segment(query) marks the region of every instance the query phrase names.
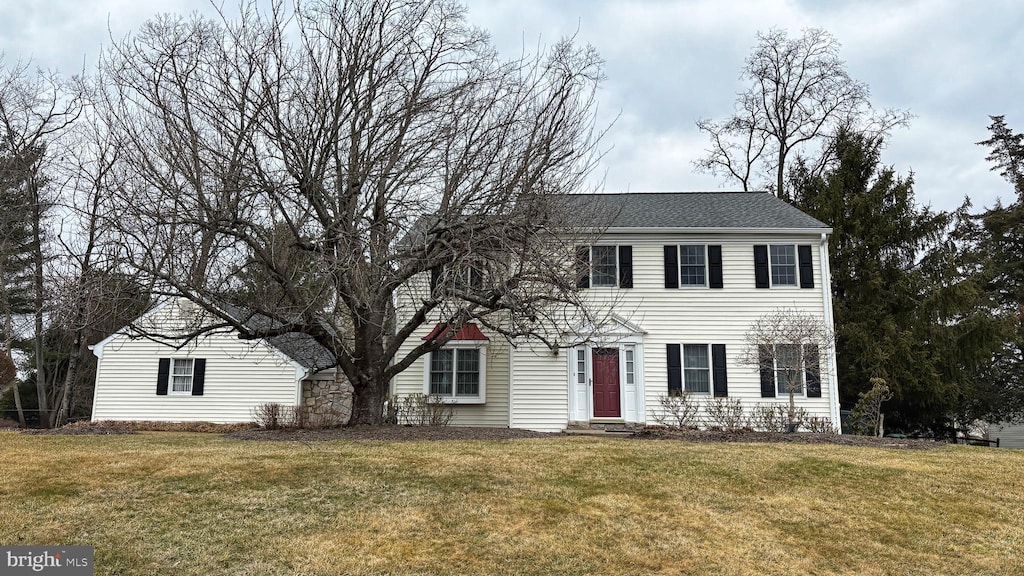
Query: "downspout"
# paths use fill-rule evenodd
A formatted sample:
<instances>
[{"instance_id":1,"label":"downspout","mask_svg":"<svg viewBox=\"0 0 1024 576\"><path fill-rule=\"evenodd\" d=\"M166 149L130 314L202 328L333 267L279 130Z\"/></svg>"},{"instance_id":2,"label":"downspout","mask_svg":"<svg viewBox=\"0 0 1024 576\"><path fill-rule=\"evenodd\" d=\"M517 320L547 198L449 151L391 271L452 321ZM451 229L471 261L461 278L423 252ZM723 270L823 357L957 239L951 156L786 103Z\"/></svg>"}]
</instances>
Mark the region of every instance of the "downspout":
<instances>
[{"instance_id":1,"label":"downspout","mask_svg":"<svg viewBox=\"0 0 1024 576\"><path fill-rule=\"evenodd\" d=\"M832 335L831 341L832 350L828 356L829 386L829 397L830 419L841 434L841 424L838 391L838 376L836 354L834 314L831 293L831 280L828 245L828 233L822 233L819 247L821 264L823 310L827 327Z\"/></svg>"},{"instance_id":2,"label":"downspout","mask_svg":"<svg viewBox=\"0 0 1024 576\"><path fill-rule=\"evenodd\" d=\"M508 351L507 355L508 367L508 386L507 390L508 398L508 427L513 428L514 421L513 418L513 390L514 368L514 364L513 360L515 349L511 342L508 342Z\"/></svg>"}]
</instances>

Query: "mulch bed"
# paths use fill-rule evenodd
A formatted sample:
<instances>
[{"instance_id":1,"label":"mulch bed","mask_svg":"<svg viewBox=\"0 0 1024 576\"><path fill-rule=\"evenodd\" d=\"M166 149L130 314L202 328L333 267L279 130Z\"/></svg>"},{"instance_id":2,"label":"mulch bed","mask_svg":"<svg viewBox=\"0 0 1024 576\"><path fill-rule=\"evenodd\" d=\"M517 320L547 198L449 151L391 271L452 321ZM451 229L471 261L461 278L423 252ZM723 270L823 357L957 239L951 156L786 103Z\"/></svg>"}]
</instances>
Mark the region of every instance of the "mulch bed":
<instances>
[{"instance_id":1,"label":"mulch bed","mask_svg":"<svg viewBox=\"0 0 1024 576\"><path fill-rule=\"evenodd\" d=\"M271 430L257 429L227 433L226 437L242 440L267 441L316 441L349 440L411 441L478 440L504 440L509 439L555 437L561 435L556 433L545 433L516 429L482 427L402 426L393 425L389 426L355 426L348 428L341 428L317 430L303 430L291 429Z\"/></svg>"},{"instance_id":2,"label":"mulch bed","mask_svg":"<svg viewBox=\"0 0 1024 576\"><path fill-rule=\"evenodd\" d=\"M25 429L21 430L21 434L34 435L120 435L137 434L137 430L126 428L97 426L89 427L65 426L64 427L49 429Z\"/></svg>"},{"instance_id":3,"label":"mulch bed","mask_svg":"<svg viewBox=\"0 0 1024 576\"><path fill-rule=\"evenodd\" d=\"M134 434L145 430L222 433L228 438L251 441L288 441L307 442L341 440L366 441L386 441L505 440L511 439L559 437L560 433L545 433L506 428L439 426L358 426L343 428L312 430L290 429L266 430L243 425L213 425L206 423L174 424L167 423L82 422L55 429L25 429L22 433L32 435L113 435ZM698 430L676 430L649 426L630 433L601 436L626 440L643 440L680 441L702 443L736 443L821 444L919 450L938 448L946 444L932 440L918 439L879 438L865 436L798 433L790 434L744 431L733 432Z\"/></svg>"},{"instance_id":4,"label":"mulch bed","mask_svg":"<svg viewBox=\"0 0 1024 576\"><path fill-rule=\"evenodd\" d=\"M882 438L853 435L795 433L790 434L746 431L729 432L721 431L676 430L652 427L639 429L630 438L661 440L671 440L708 443L724 443L729 442L752 443L824 444L900 449L928 450L943 447L945 443L927 439Z\"/></svg>"}]
</instances>

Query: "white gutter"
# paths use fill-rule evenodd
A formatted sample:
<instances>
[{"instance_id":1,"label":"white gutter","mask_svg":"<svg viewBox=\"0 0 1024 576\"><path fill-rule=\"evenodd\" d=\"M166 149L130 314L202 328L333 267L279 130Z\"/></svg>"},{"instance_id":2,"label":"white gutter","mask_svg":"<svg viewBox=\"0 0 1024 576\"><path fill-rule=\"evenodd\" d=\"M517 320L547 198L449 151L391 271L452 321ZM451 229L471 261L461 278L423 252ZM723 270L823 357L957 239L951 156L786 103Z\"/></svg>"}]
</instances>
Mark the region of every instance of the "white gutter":
<instances>
[{"instance_id":1,"label":"white gutter","mask_svg":"<svg viewBox=\"0 0 1024 576\"><path fill-rule=\"evenodd\" d=\"M829 388L829 404L831 420L841 434L841 423L838 392L838 379L836 353L834 316L831 292L831 280L828 245L828 233L822 232L819 246L821 265L823 312L825 317L826 325L832 336L832 350L828 356Z\"/></svg>"},{"instance_id":2,"label":"white gutter","mask_svg":"<svg viewBox=\"0 0 1024 576\"><path fill-rule=\"evenodd\" d=\"M603 230L604 233L679 233L730 234L755 234L762 235L766 234L779 235L802 235L818 233L831 234L833 229L829 227L819 228L773 228L739 227L734 228L722 227L609 227Z\"/></svg>"}]
</instances>

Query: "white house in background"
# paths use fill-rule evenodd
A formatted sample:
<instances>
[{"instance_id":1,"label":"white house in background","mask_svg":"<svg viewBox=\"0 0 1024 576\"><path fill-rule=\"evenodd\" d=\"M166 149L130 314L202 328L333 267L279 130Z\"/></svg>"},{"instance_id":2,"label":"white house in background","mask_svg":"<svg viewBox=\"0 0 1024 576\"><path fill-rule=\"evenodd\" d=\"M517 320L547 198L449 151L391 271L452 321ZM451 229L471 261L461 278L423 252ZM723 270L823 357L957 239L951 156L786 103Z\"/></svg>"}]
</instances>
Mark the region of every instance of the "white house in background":
<instances>
[{"instance_id":1,"label":"white house in background","mask_svg":"<svg viewBox=\"0 0 1024 576\"><path fill-rule=\"evenodd\" d=\"M564 340L570 347L554 351L537 344L519 342L512 346L499 336L473 324L461 327L445 348L422 358L393 380L392 393L402 395L417 393L440 395L455 406L454 425L495 426L558 432L575 423L654 423L661 397L679 389L710 400L715 397L739 398L748 408L763 402L780 403L788 400L787 390L774 370L760 370L738 361L745 348L745 333L758 317L781 308L793 308L818 316L831 328L832 320L828 250L829 227L768 193L654 193L574 195L581 208L616 215L598 243L577 248L579 260L590 263L580 285L595 302L614 302L610 322L583 336L566 328ZM805 373L794 385L798 404L811 415L840 422L834 349L823 355L829 365ZM406 286L396 302L398 315L410 313L402 304L425 296L426 280ZM426 325L405 343L400 356L445 325Z\"/></svg>"},{"instance_id":2,"label":"white house in background","mask_svg":"<svg viewBox=\"0 0 1024 576\"><path fill-rule=\"evenodd\" d=\"M98 359L93 405L92 420L145 421L203 421L221 423L254 421L254 409L265 403L277 403L286 406L305 405L315 414L348 413L349 397L347 385L335 383L333 354L308 337L294 333L264 340L244 341L232 332L210 333L179 348L140 336L143 332L170 334L194 321L199 308L190 301L182 298L165 300L135 322L142 332L127 326L90 348Z\"/></svg>"}]
</instances>

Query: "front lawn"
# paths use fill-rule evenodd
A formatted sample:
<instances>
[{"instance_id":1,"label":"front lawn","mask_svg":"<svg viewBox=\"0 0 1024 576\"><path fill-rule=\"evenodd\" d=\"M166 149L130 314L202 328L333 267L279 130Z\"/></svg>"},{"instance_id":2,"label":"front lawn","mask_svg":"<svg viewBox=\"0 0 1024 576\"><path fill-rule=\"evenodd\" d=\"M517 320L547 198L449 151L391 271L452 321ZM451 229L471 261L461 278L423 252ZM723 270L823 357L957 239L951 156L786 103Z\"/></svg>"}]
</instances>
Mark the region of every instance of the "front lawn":
<instances>
[{"instance_id":1,"label":"front lawn","mask_svg":"<svg viewBox=\"0 0 1024 576\"><path fill-rule=\"evenodd\" d=\"M963 447L907 451L825 445L718 444L570 437L441 442L246 442L209 434L149 433L131 436L33 436L0 431L0 543L10 545L51 544L96 546L96 574L278 575L297 574L1024 574L1024 452Z\"/></svg>"}]
</instances>

